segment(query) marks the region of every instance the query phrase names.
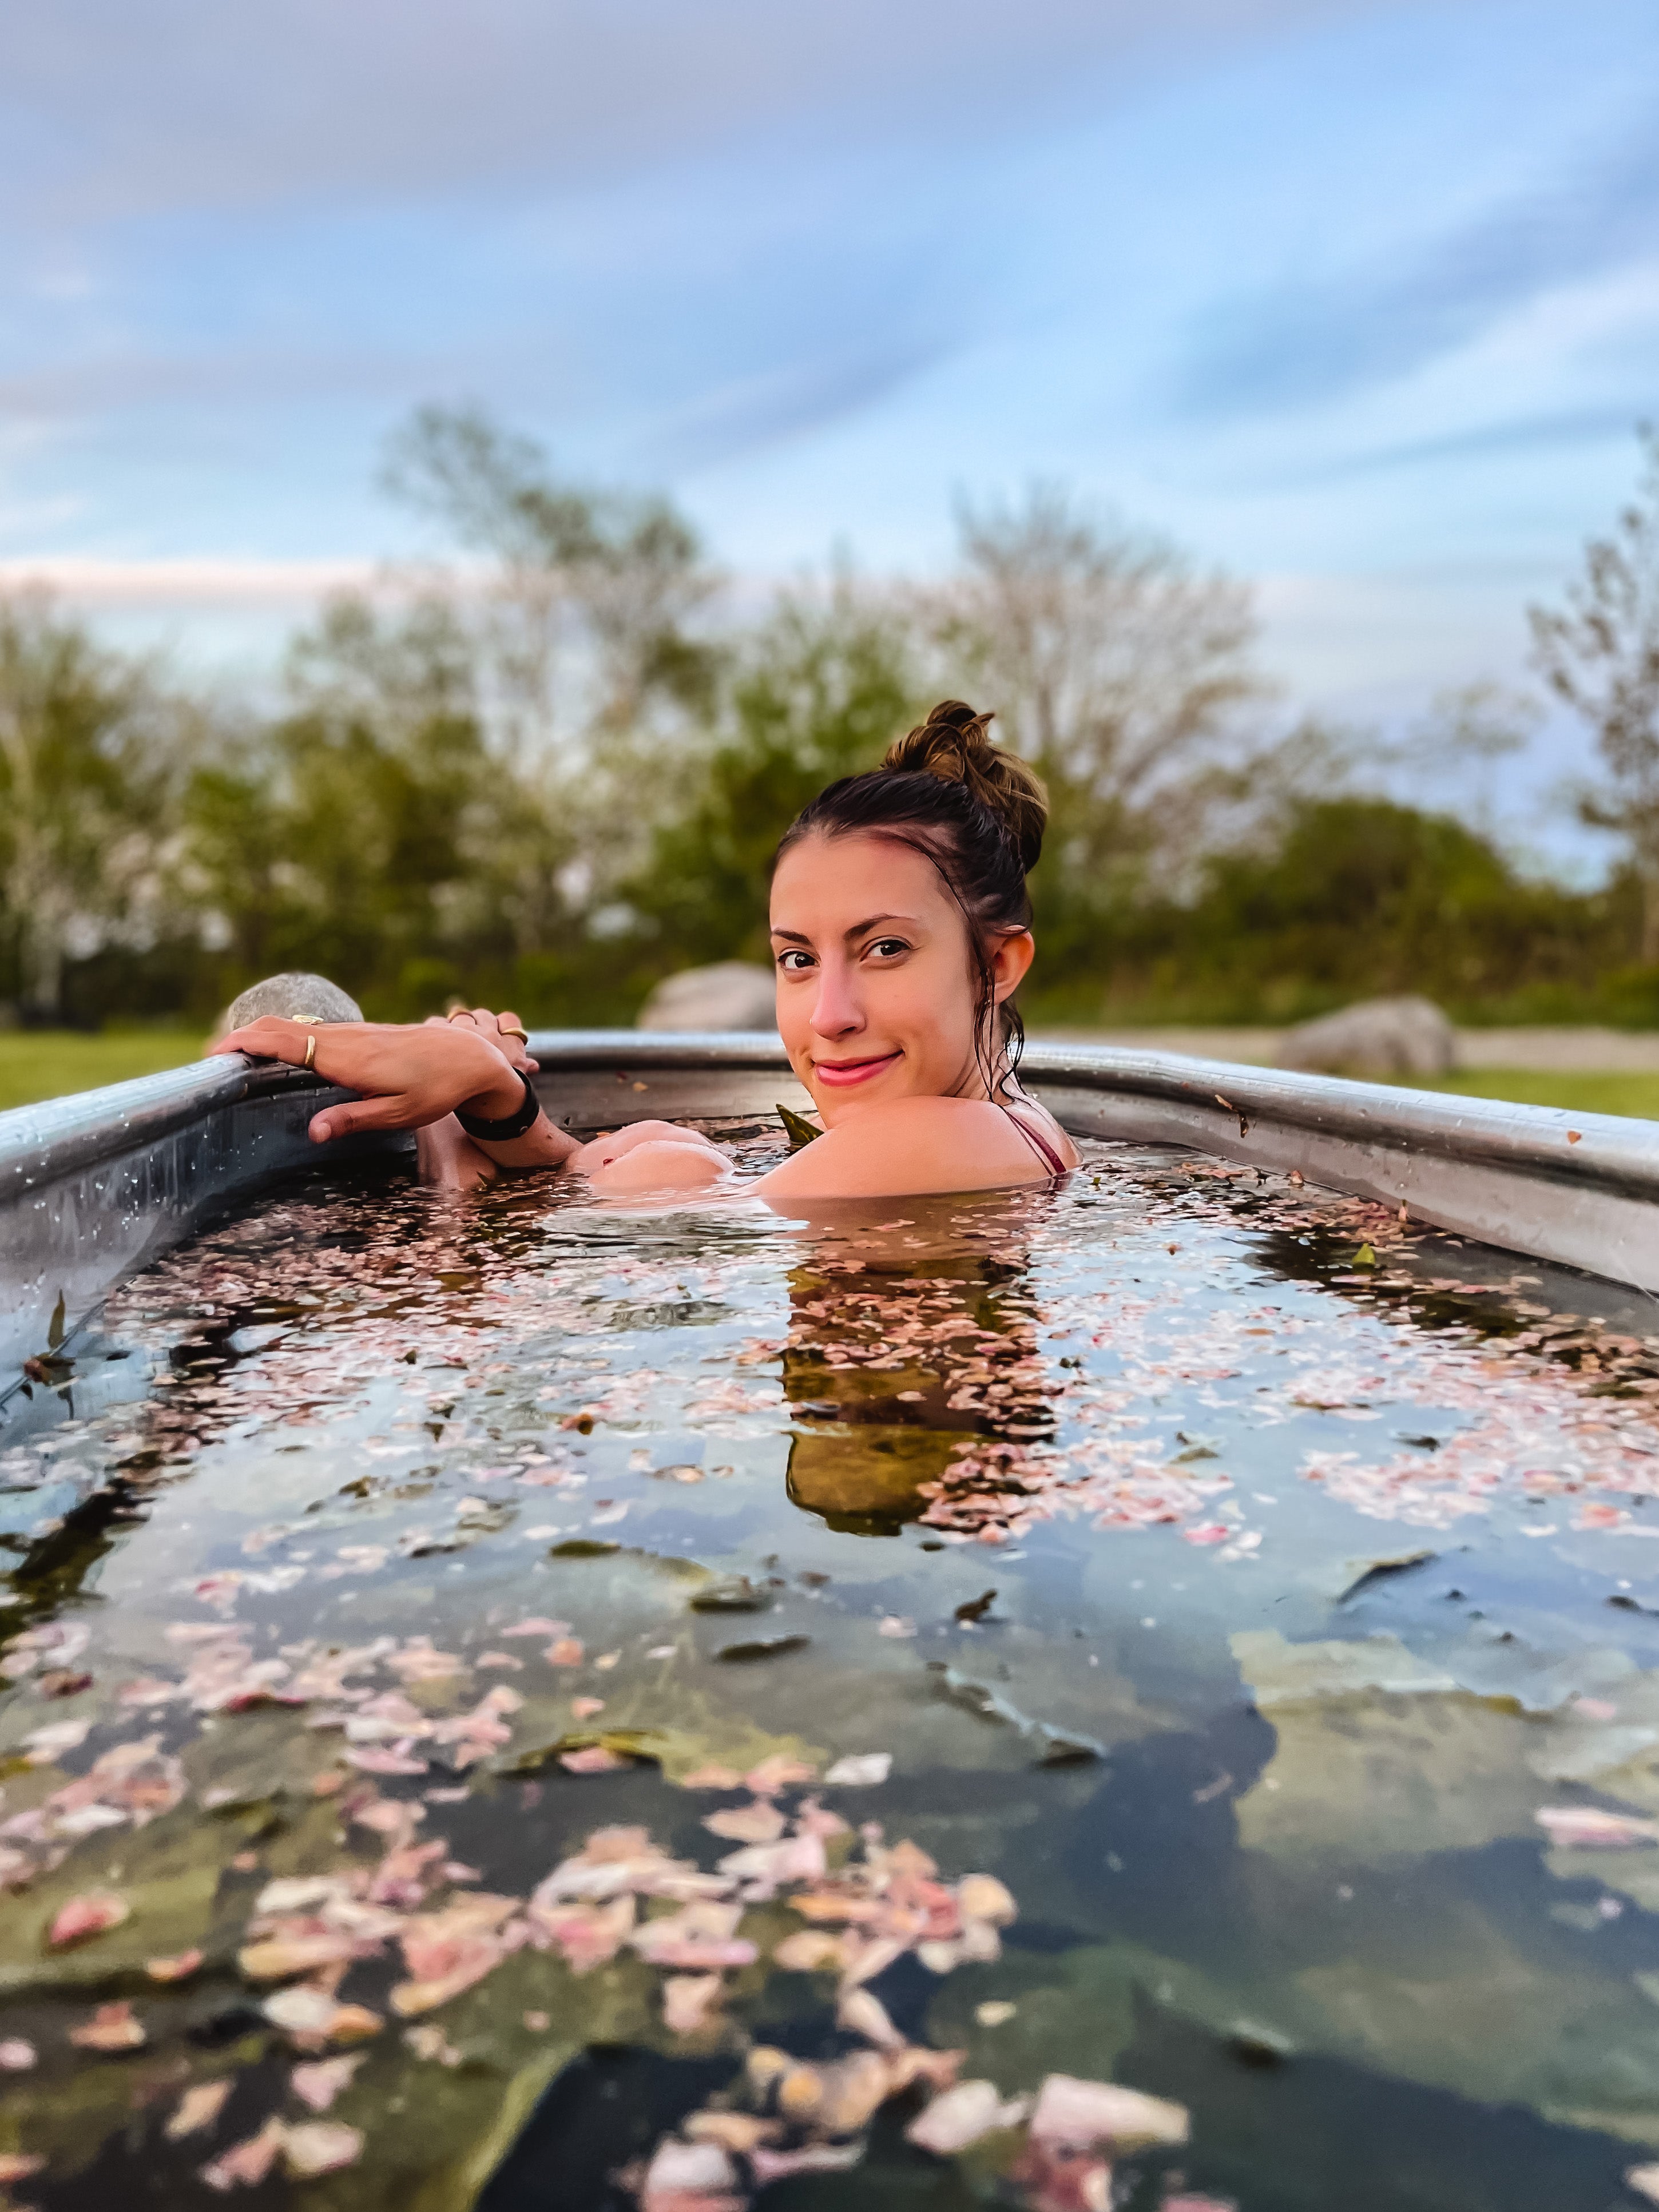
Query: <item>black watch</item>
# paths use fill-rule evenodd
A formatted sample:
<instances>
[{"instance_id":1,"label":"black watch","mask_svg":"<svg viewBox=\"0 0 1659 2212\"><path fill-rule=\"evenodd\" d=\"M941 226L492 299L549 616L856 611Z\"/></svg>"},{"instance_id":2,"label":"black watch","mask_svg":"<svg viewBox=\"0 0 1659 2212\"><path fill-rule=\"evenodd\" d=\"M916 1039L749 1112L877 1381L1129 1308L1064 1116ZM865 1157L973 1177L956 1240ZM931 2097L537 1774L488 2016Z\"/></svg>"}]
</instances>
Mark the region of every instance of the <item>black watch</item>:
<instances>
[{"instance_id":1,"label":"black watch","mask_svg":"<svg viewBox=\"0 0 1659 2212\"><path fill-rule=\"evenodd\" d=\"M467 1137L487 1143L504 1143L518 1139L528 1132L539 1116L541 1107L529 1077L519 1070L525 1091L523 1104L512 1114L497 1121L481 1118L456 1109L456 1119Z\"/></svg>"}]
</instances>

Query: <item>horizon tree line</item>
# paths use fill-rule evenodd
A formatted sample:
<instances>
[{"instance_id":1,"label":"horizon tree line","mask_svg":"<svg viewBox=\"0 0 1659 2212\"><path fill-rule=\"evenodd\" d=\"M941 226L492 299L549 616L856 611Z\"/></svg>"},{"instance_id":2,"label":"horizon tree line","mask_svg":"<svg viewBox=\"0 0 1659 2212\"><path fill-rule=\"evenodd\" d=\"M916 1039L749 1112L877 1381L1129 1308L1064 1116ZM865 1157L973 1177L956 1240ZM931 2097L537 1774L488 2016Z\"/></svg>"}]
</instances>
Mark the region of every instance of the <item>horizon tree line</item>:
<instances>
[{"instance_id":1,"label":"horizon tree line","mask_svg":"<svg viewBox=\"0 0 1659 2212\"><path fill-rule=\"evenodd\" d=\"M1602 890L1582 892L1522 869L1497 843L1488 793L1467 821L1388 796L1389 774L1462 764L1486 781L1525 740L1536 703L1486 684L1449 695L1403 747L1286 715L1261 670L1250 592L1155 534L1092 513L1061 485L1036 483L1017 501L962 505L956 568L940 580L875 590L848 570L783 591L751 622L721 618L721 580L692 526L665 497L592 489L562 478L539 446L474 410L424 408L391 440L382 481L473 561L405 570L390 595L338 594L291 641L276 712L176 683L156 661L114 651L37 592L0 597L0 1000L32 1021L177 1013L204 1019L243 983L283 965L323 969L383 1016L410 1018L458 990L508 998L538 1019L626 1020L659 975L708 959L760 955L769 853L792 814L829 778L873 764L893 733L945 691L994 706L1001 739L1037 765L1054 801L1048 851L1033 884L1042 933L1042 1001L1080 1020L1109 1004L1198 1018L1287 1018L1372 988L1431 988L1454 1004L1659 1022L1659 435L1644 429L1638 489L1552 607L1530 609L1536 672L1586 732L1586 768L1569 799L1579 818L1617 836L1620 858Z\"/></svg>"}]
</instances>

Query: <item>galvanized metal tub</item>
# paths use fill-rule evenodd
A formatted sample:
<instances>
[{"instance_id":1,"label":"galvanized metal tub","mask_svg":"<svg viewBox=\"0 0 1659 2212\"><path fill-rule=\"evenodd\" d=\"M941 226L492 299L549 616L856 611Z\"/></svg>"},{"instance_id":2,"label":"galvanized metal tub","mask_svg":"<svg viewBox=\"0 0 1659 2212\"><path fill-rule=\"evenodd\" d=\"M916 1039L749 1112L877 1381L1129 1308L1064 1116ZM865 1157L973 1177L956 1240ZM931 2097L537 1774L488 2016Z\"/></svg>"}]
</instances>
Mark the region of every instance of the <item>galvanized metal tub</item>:
<instances>
[{"instance_id":1,"label":"galvanized metal tub","mask_svg":"<svg viewBox=\"0 0 1659 2212\"><path fill-rule=\"evenodd\" d=\"M1648 1291L1659 1289L1659 1123L1514 1105L1132 1049L1038 1044L1026 1054L1023 1079L1074 1134L1178 1145L1407 1208L1415 1219ZM410 1140L357 1140L319 1154L305 1134L309 1117L338 1091L301 1073L232 1056L0 1115L0 1392L15 1387L28 1362L64 1346L117 1283L220 1212L294 1170ZM572 1130L610 1127L639 1118L732 1119L807 1103L775 1036L550 1030L532 1036L543 1102L554 1120Z\"/></svg>"}]
</instances>

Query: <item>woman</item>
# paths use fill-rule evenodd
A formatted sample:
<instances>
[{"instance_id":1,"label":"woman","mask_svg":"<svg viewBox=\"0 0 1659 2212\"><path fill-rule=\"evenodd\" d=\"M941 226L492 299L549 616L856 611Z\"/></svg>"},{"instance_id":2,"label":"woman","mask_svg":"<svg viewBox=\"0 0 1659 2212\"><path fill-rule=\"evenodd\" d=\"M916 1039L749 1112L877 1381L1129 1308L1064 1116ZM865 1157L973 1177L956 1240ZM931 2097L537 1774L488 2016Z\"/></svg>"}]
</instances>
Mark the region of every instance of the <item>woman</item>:
<instances>
[{"instance_id":1,"label":"woman","mask_svg":"<svg viewBox=\"0 0 1659 2212\"><path fill-rule=\"evenodd\" d=\"M1041 782L1025 764L990 744L987 715L950 700L890 748L880 769L834 783L799 816L778 848L769 904L780 1030L796 1074L812 1097L824 1134L748 1188L787 1211L799 1201L1005 1188L1046 1181L1077 1164L1074 1148L1050 1115L1017 1089L1013 1073L1023 1034L1011 1000L1035 956L1026 877L1040 853L1048 805ZM659 1121L643 1121L580 1147L537 1110L517 1018L478 1009L420 1027L342 1024L319 1030L269 1018L228 1035L216 1048L305 1065L362 1097L318 1114L310 1132L318 1141L373 1128L421 1129L425 1171L460 1182L485 1162L510 1170L566 1166L607 1194L706 1190L731 1176L728 1156L698 1133Z\"/></svg>"}]
</instances>

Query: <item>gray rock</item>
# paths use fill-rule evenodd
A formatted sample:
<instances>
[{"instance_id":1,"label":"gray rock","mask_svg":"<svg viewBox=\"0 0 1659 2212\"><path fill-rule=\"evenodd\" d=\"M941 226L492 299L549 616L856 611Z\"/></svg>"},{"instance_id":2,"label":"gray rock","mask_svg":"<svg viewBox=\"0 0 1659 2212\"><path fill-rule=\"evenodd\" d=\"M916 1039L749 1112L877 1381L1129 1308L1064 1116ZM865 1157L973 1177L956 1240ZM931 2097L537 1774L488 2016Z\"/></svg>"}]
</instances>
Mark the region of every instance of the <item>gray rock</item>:
<instances>
[{"instance_id":1,"label":"gray rock","mask_svg":"<svg viewBox=\"0 0 1659 2212\"><path fill-rule=\"evenodd\" d=\"M1456 1034L1444 1012L1422 996L1403 995L1363 1001L1291 1030L1282 1041L1275 1060L1280 1067L1312 1072L1358 1072L1389 1075L1440 1075L1451 1072L1456 1062Z\"/></svg>"},{"instance_id":2,"label":"gray rock","mask_svg":"<svg viewBox=\"0 0 1659 2212\"><path fill-rule=\"evenodd\" d=\"M216 1039L262 1018L307 1018L320 1024L362 1021L362 1009L343 990L319 975L301 972L287 972L264 979L235 997L215 1029Z\"/></svg>"},{"instance_id":3,"label":"gray rock","mask_svg":"<svg viewBox=\"0 0 1659 2212\"><path fill-rule=\"evenodd\" d=\"M644 1030L690 1031L708 1030L770 1031L775 1027L775 985L773 971L757 964L732 961L684 970L665 978L653 988L637 1018L637 1026Z\"/></svg>"}]
</instances>

